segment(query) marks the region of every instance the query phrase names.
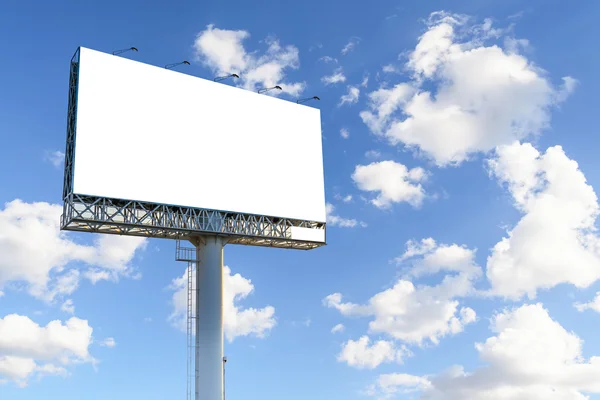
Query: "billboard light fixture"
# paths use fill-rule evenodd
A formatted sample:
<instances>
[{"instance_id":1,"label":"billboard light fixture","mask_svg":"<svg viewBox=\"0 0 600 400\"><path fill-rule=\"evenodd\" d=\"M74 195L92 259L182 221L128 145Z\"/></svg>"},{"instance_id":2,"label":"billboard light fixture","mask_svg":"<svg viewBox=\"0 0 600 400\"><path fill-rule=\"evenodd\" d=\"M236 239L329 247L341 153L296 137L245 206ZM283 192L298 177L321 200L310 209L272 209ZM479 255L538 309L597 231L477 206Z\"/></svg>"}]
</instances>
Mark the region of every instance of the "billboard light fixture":
<instances>
[{"instance_id":1,"label":"billboard light fixture","mask_svg":"<svg viewBox=\"0 0 600 400\"><path fill-rule=\"evenodd\" d=\"M214 81L217 82L221 81L228 78L239 78L239 75L234 73L224 76L222 76L214 78Z\"/></svg>"},{"instance_id":2,"label":"billboard light fixture","mask_svg":"<svg viewBox=\"0 0 600 400\"><path fill-rule=\"evenodd\" d=\"M165 69L171 69L177 66L182 65L189 65L191 64L187 61L186 60L176 63L169 64L165 65Z\"/></svg>"},{"instance_id":3,"label":"billboard light fixture","mask_svg":"<svg viewBox=\"0 0 600 400\"><path fill-rule=\"evenodd\" d=\"M317 96L312 96L314 97L310 97L302 99L299 99L295 102L299 104L312 100L319 100L321 99Z\"/></svg>"},{"instance_id":4,"label":"billboard light fixture","mask_svg":"<svg viewBox=\"0 0 600 400\"><path fill-rule=\"evenodd\" d=\"M258 92L259 94L268 92L268 91L276 89L281 91L282 89L282 87L278 85L276 85L276 86L268 88L259 89Z\"/></svg>"},{"instance_id":5,"label":"billboard light fixture","mask_svg":"<svg viewBox=\"0 0 600 400\"><path fill-rule=\"evenodd\" d=\"M113 55L117 55L121 54L125 52L132 51L138 52L138 49L135 47L131 47L129 48L113 51L112 53Z\"/></svg>"}]
</instances>

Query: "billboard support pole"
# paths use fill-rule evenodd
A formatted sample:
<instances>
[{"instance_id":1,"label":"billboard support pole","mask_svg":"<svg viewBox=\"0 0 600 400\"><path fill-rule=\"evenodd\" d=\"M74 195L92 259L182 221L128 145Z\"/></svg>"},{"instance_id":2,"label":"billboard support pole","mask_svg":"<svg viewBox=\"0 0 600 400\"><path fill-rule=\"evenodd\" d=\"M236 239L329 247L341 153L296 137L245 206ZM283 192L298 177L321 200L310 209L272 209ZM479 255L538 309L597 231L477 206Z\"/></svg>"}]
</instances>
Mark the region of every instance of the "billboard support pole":
<instances>
[{"instance_id":1,"label":"billboard support pole","mask_svg":"<svg viewBox=\"0 0 600 400\"><path fill-rule=\"evenodd\" d=\"M195 345L195 400L222 400L223 392L223 274L223 255L226 239L218 236L202 236L190 240L196 247L196 276Z\"/></svg>"}]
</instances>

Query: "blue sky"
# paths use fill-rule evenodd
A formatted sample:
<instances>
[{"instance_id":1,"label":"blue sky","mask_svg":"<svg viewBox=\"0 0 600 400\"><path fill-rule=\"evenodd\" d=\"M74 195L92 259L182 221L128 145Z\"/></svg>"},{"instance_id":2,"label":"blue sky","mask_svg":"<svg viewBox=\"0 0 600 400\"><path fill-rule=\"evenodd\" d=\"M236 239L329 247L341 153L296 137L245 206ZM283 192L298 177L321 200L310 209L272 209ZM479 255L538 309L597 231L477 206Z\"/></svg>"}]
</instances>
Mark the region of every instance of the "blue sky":
<instances>
[{"instance_id":1,"label":"blue sky","mask_svg":"<svg viewBox=\"0 0 600 400\"><path fill-rule=\"evenodd\" d=\"M327 202L329 206L327 246L310 252L228 246L224 262L228 265L226 311L227 398L345 399L384 398L411 399L600 399L600 341L597 334L600 315L600 240L595 230L600 182L596 148L596 102L600 62L595 53L600 6L593 1L462 1L294 2L74 2L5 2L0 8L0 136L0 399L160 399L185 397L185 335L178 327L181 309L176 306L186 265L175 262L174 242L59 233L58 226L63 171L59 153L64 150L69 60L79 45L107 52L135 45L141 51L127 56L155 66L190 59L184 72L209 79L226 68L240 70L244 87L283 83L282 99L318 95L322 118Z\"/></svg>"}]
</instances>

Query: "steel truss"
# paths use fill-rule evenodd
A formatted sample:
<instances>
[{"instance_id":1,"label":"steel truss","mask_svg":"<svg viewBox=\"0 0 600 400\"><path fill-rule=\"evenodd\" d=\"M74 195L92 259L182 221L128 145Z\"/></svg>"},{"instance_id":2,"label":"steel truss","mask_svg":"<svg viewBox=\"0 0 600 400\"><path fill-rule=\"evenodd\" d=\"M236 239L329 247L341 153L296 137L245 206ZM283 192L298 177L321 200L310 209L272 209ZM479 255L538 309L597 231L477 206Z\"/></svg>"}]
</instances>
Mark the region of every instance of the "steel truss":
<instances>
[{"instance_id":1,"label":"steel truss","mask_svg":"<svg viewBox=\"0 0 600 400\"><path fill-rule=\"evenodd\" d=\"M325 224L313 222L202 209L173 206L73 194L69 194L64 200L63 213L61 217L61 229L68 230L158 238L185 239L202 235L222 235L228 237L228 244L235 244L308 250L322 246L325 243L291 240L291 227L302 227L314 229L325 229Z\"/></svg>"},{"instance_id":2,"label":"steel truss","mask_svg":"<svg viewBox=\"0 0 600 400\"><path fill-rule=\"evenodd\" d=\"M67 132L67 140L65 154L65 169L63 187L63 199L67 198L70 193L72 193L73 171L74 154L75 149L77 106L79 67L79 56L80 52L79 47L71 59L70 66L69 93L68 98Z\"/></svg>"},{"instance_id":3,"label":"steel truss","mask_svg":"<svg viewBox=\"0 0 600 400\"><path fill-rule=\"evenodd\" d=\"M292 240L291 233L292 227L298 227L325 230L325 223L203 209L83 195L73 193L73 180L76 133L77 99L79 70L79 48L71 60L70 67L69 96L63 194L64 205L61 220L61 229L66 230L149 237L154 238L187 239L201 235L227 235L229 244L235 244L308 250L325 245L321 242Z\"/></svg>"}]
</instances>

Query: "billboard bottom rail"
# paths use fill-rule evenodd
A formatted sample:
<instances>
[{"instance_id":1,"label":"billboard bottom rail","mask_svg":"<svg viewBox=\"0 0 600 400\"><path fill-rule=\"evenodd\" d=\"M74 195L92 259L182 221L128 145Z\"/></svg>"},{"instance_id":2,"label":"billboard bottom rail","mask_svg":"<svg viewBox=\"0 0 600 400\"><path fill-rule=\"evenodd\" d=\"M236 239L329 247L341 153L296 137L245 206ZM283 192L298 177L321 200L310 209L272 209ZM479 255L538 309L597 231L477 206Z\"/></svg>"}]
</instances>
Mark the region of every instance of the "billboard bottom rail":
<instances>
[{"instance_id":1,"label":"billboard bottom rail","mask_svg":"<svg viewBox=\"0 0 600 400\"><path fill-rule=\"evenodd\" d=\"M215 235L228 237L228 244L235 244L308 250L325 245L325 223L219 211L157 204L134 201L71 194L65 198L61 220L61 229L69 231L80 231L155 238L184 239L201 235ZM299 229L312 232L311 237L318 240L298 240L294 238L294 231Z\"/></svg>"}]
</instances>

